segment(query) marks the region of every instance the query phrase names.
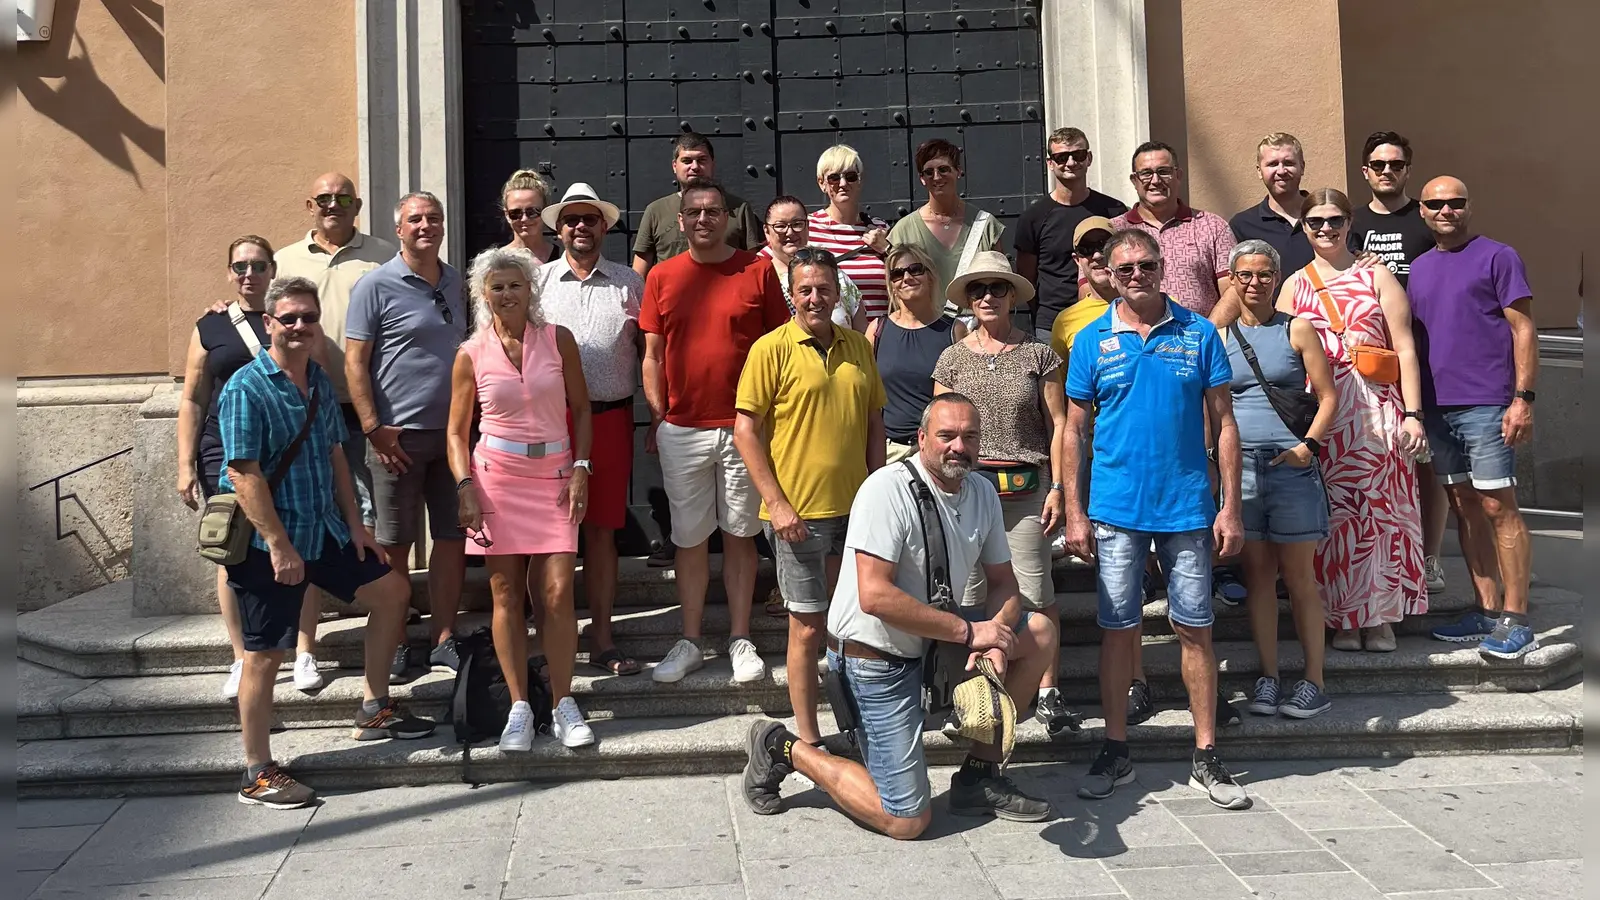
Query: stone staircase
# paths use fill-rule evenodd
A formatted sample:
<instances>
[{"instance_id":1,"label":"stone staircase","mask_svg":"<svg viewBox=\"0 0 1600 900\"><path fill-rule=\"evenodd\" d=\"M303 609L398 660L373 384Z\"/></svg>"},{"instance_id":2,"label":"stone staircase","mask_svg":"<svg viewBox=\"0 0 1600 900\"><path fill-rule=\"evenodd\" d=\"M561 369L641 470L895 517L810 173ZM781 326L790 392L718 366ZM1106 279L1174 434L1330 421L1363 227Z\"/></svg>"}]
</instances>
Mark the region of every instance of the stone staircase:
<instances>
[{"instance_id":1,"label":"stone staircase","mask_svg":"<svg viewBox=\"0 0 1600 900\"><path fill-rule=\"evenodd\" d=\"M218 690L231 658L219 615L134 618L131 583L123 581L19 618L18 784L23 796L85 796L227 789L238 778L237 712ZM1429 614L1405 621L1395 654L1327 653L1326 682L1336 704L1329 714L1307 721L1252 717L1219 735L1227 758L1367 756L1460 752L1566 750L1582 743L1581 654L1576 633L1582 597L1554 586L1536 585L1532 600L1543 647L1517 663L1487 663L1471 648L1431 641L1426 631L1470 605L1465 568L1458 560L1446 560L1451 592L1433 598ZM757 604L752 637L769 664L769 677L751 685L733 685L727 661L719 656L676 685L657 685L647 674L615 678L580 663L573 690L600 738L596 747L570 752L547 738L526 754L501 755L491 742L474 749L465 776L475 781L584 778L736 771L743 763L742 737L752 716L789 716L782 618L765 616ZM363 744L349 740L348 729L359 695L363 617L326 620L319 632L326 687L312 696L293 689L286 670L276 689L276 757L321 789L460 780L465 761L446 724L430 740ZM1092 570L1068 563L1056 566L1062 619L1061 689L1088 718L1083 732L1052 740L1030 719L1020 730L1016 759L1085 759L1100 736ZM1140 758L1184 757L1193 745L1176 644L1160 600L1145 608L1145 667L1162 712L1129 733ZM614 629L623 648L643 661L660 659L680 631L671 573L625 559ZM1243 608L1219 608L1215 635L1223 687L1236 695L1249 689L1261 669ZM444 719L452 681L448 672L427 672L392 692L418 713ZM1280 618L1284 674L1293 675L1300 655L1286 608ZM714 577L705 633L726 635L727 612ZM463 606L470 611L487 607L482 570L473 570ZM932 760L952 760L961 752L935 732L926 738ZM426 642L426 625L415 624L408 637L420 650ZM756 596L765 597L772 575L765 563ZM462 628L485 621L481 612L464 612ZM426 582L416 580L419 601L425 606Z\"/></svg>"}]
</instances>

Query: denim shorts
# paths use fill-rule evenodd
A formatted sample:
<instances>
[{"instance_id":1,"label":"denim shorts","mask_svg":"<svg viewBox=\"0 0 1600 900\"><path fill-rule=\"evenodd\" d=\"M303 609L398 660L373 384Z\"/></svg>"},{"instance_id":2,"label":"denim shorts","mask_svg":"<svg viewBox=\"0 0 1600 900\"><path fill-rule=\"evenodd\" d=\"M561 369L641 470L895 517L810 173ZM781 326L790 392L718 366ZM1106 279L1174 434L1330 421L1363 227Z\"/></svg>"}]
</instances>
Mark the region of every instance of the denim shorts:
<instances>
[{"instance_id":1,"label":"denim shorts","mask_svg":"<svg viewBox=\"0 0 1600 900\"><path fill-rule=\"evenodd\" d=\"M1495 490L1516 486L1514 448L1505 444L1500 431L1507 406L1452 406L1427 410L1424 421L1428 441L1433 457L1433 469L1440 481L1447 485L1469 482L1477 490Z\"/></svg>"},{"instance_id":2,"label":"denim shorts","mask_svg":"<svg viewBox=\"0 0 1600 900\"><path fill-rule=\"evenodd\" d=\"M843 557L848 516L805 521L810 536L802 542L791 543L778 536L769 522L763 523L764 531L773 550L778 585L786 610L801 614L825 612L829 604L826 563L828 556Z\"/></svg>"},{"instance_id":3,"label":"denim shorts","mask_svg":"<svg viewBox=\"0 0 1600 900\"><path fill-rule=\"evenodd\" d=\"M1269 463L1282 452L1279 447L1243 450L1241 507L1244 535L1247 540L1277 543L1293 543L1319 540L1327 535L1329 526L1329 507L1319 468L1315 463L1305 467L1296 467L1285 463L1274 467Z\"/></svg>"},{"instance_id":4,"label":"denim shorts","mask_svg":"<svg viewBox=\"0 0 1600 900\"><path fill-rule=\"evenodd\" d=\"M1153 540L1158 560L1168 579L1169 620L1178 625L1199 628L1213 625L1211 582L1213 539L1210 528L1190 531L1157 533L1126 530L1100 522L1092 522L1097 557L1098 623L1105 630L1124 630L1136 627L1142 622L1146 563Z\"/></svg>"}]
</instances>

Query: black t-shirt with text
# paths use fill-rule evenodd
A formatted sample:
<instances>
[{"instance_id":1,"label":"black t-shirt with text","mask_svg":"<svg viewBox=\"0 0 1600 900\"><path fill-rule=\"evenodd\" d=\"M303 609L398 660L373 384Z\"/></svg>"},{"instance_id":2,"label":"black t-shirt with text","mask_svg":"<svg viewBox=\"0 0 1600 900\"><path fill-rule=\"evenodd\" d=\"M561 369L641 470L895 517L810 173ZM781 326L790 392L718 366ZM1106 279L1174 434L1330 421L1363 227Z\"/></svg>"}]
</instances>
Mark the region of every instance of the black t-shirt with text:
<instances>
[{"instance_id":1,"label":"black t-shirt with text","mask_svg":"<svg viewBox=\"0 0 1600 900\"><path fill-rule=\"evenodd\" d=\"M1421 217L1419 202L1414 199L1392 214L1375 213L1367 204L1355 210L1351 235L1357 253L1371 251L1377 253L1395 274L1403 287L1407 286L1411 262L1423 253L1434 247L1434 235Z\"/></svg>"},{"instance_id":2,"label":"black t-shirt with text","mask_svg":"<svg viewBox=\"0 0 1600 900\"><path fill-rule=\"evenodd\" d=\"M1084 219L1095 216L1113 219L1127 212L1128 206L1115 198L1091 189L1083 203L1073 206L1063 205L1047 194L1028 208L1017 221L1016 252L1036 255L1038 259L1037 297L1037 327L1048 329L1058 313L1079 299L1079 276L1072 245L1074 231Z\"/></svg>"}]
</instances>

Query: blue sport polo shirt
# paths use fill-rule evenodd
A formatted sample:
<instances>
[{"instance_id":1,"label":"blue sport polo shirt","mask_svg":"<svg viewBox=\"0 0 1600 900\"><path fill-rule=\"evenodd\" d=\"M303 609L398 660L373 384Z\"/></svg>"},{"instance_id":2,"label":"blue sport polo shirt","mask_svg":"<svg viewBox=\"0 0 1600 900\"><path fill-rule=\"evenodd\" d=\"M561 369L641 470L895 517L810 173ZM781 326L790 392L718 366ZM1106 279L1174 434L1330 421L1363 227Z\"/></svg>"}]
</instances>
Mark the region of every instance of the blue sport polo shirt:
<instances>
[{"instance_id":1,"label":"blue sport polo shirt","mask_svg":"<svg viewBox=\"0 0 1600 900\"><path fill-rule=\"evenodd\" d=\"M1167 314L1142 341L1137 331L1119 318L1120 299L1104 315L1078 332L1071 351L1065 389L1068 397L1096 404L1089 519L1127 530L1167 533L1209 528L1217 512L1209 483L1205 441L1204 391L1230 384L1232 373L1227 353L1214 326L1201 316L1174 303L1166 294Z\"/></svg>"}]
</instances>

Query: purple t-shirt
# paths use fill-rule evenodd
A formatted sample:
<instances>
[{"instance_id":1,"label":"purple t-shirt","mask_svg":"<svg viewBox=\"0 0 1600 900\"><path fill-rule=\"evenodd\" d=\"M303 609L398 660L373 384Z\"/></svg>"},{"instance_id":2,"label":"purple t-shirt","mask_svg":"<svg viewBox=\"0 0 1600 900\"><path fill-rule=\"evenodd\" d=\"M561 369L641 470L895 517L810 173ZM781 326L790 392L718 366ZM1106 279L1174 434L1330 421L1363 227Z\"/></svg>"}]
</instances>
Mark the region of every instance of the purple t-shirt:
<instances>
[{"instance_id":1,"label":"purple t-shirt","mask_svg":"<svg viewBox=\"0 0 1600 900\"><path fill-rule=\"evenodd\" d=\"M1524 262L1512 247L1483 236L1476 236L1455 250L1430 249L1412 261L1408 289L1418 356L1423 363L1423 397L1425 407L1460 406L1506 406L1511 402L1514 388L1513 336L1503 310L1518 300L1531 297Z\"/></svg>"}]
</instances>

